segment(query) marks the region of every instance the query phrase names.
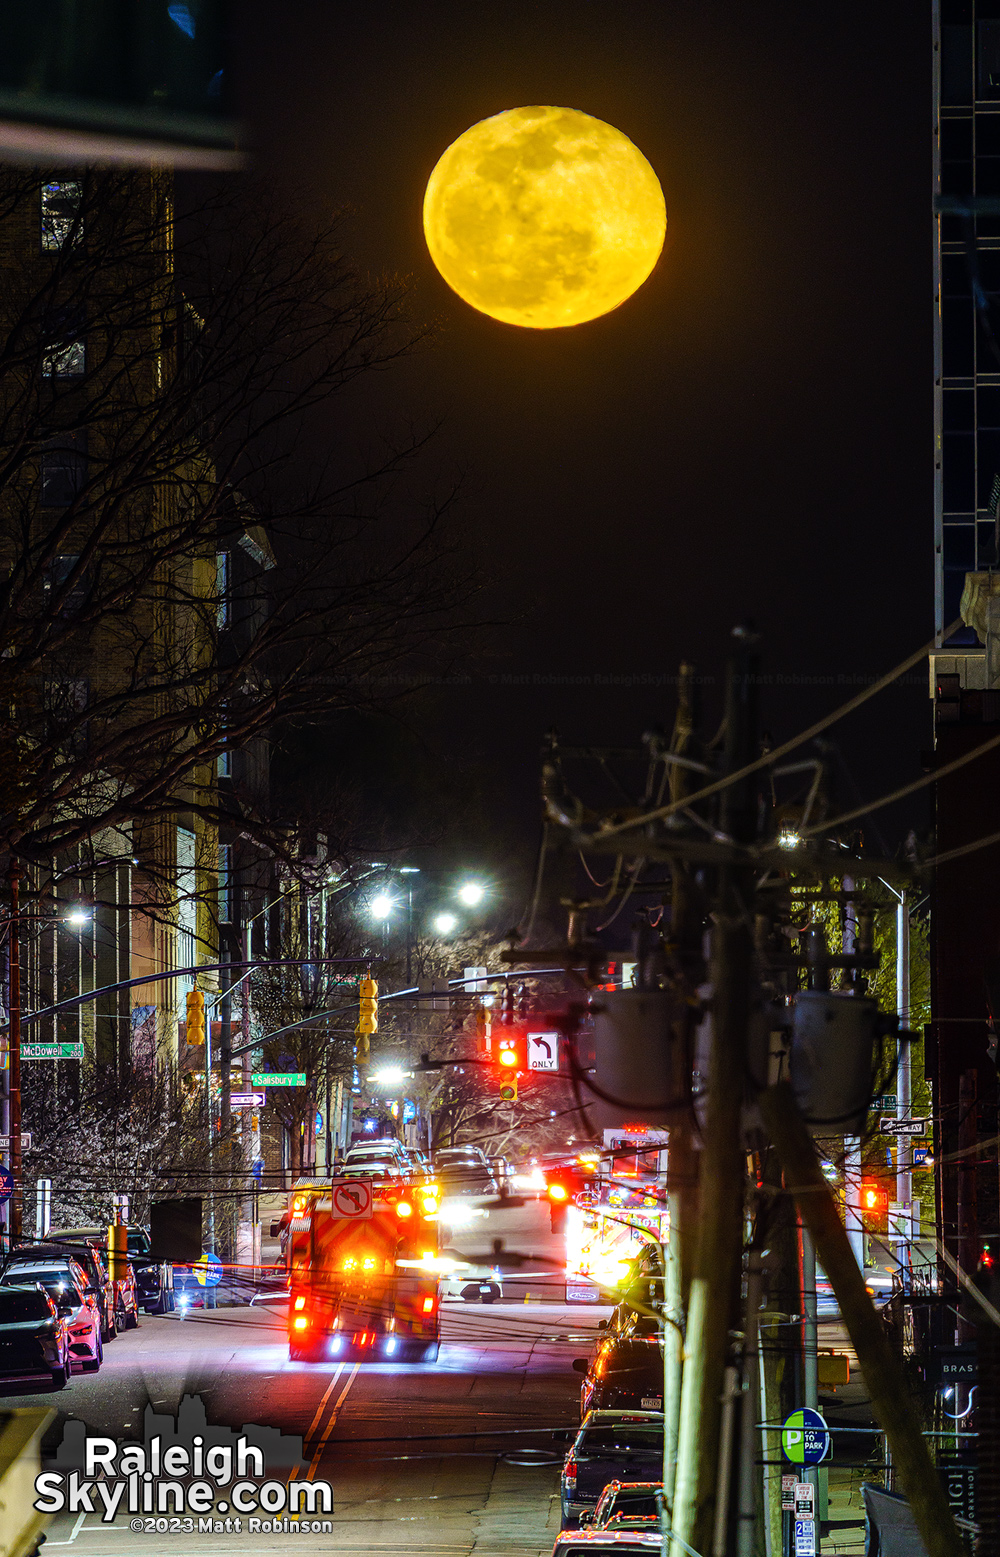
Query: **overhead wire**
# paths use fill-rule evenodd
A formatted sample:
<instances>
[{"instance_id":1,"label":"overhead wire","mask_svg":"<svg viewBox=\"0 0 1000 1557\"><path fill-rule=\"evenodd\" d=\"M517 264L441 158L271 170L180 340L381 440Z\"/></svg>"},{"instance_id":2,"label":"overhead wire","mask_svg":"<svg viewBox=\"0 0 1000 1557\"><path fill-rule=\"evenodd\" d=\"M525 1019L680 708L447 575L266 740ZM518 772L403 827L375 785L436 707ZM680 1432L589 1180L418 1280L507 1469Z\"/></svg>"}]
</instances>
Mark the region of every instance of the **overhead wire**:
<instances>
[{"instance_id":1,"label":"overhead wire","mask_svg":"<svg viewBox=\"0 0 1000 1557\"><path fill-rule=\"evenodd\" d=\"M902 799L919 790L935 783L1000 745L1000 733L974 748L922 777L887 794L822 823L801 830L801 836L805 837L829 831Z\"/></svg>"},{"instance_id":2,"label":"overhead wire","mask_svg":"<svg viewBox=\"0 0 1000 1557\"><path fill-rule=\"evenodd\" d=\"M662 820L727 788L770 765L815 737L879 693L940 646L940 637L947 637L963 625L961 618L956 618L944 630L868 687L794 737L749 763L679 800L600 830L598 835L602 841L620 832L633 830L655 820Z\"/></svg>"}]
</instances>

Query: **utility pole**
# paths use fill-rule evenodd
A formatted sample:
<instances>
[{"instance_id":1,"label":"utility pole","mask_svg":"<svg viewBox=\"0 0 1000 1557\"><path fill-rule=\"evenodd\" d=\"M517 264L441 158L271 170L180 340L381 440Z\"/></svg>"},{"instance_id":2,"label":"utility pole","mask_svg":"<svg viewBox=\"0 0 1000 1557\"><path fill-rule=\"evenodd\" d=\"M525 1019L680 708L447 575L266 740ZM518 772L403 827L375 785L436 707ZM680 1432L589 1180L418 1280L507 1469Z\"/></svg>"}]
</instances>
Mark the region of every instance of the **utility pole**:
<instances>
[{"instance_id":1,"label":"utility pole","mask_svg":"<svg viewBox=\"0 0 1000 1557\"><path fill-rule=\"evenodd\" d=\"M745 1172L742 1125L754 942L750 909L753 877L746 865L720 866L713 920L711 969L713 1030L707 1122L701 1166L699 1225L687 1320L672 1534L697 1552L706 1553L715 1544L717 1491L729 1483L720 1473L722 1406L742 1257ZM757 755L757 658L752 634L740 627L734 631L734 650L727 668L725 771L732 773ZM756 787L751 777L722 791L719 828L737 842L750 842L756 831Z\"/></svg>"},{"instance_id":2,"label":"utility pole","mask_svg":"<svg viewBox=\"0 0 1000 1557\"><path fill-rule=\"evenodd\" d=\"M912 1240L914 1236L914 1223L912 1211L912 1137L902 1132L896 1136L896 1199L901 1209L899 1231L906 1236L897 1246L904 1283L907 1285L912 1272ZM900 893L897 909L896 962L897 1008L901 1033L910 1027L910 924L906 890ZM912 1116L912 1080L911 1045L908 1038L902 1037L897 1041L896 1114L898 1121L909 1121Z\"/></svg>"},{"instance_id":3,"label":"utility pole","mask_svg":"<svg viewBox=\"0 0 1000 1557\"><path fill-rule=\"evenodd\" d=\"M23 1175L21 1137L22 1117L20 1032L21 1028L20 946L19 887L22 872L18 860L11 860L8 873L11 901L8 943L9 947L9 1023L8 1030L9 1052L9 1117L10 1161L13 1184L10 1218L11 1245L20 1240L23 1230Z\"/></svg>"}]
</instances>

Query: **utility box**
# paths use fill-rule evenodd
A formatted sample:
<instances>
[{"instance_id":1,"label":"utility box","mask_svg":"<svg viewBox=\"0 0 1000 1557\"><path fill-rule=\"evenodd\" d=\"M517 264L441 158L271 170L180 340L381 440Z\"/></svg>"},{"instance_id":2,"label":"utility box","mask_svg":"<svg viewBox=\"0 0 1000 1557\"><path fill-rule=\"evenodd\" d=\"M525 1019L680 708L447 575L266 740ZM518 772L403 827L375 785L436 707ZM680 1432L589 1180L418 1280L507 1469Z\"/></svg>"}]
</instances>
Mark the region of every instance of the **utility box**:
<instances>
[{"instance_id":1,"label":"utility box","mask_svg":"<svg viewBox=\"0 0 1000 1557\"><path fill-rule=\"evenodd\" d=\"M683 1110L690 1087L690 1058L681 1052L686 1046L677 1041L672 1022L679 1013L677 1000L667 991L618 990L602 992L594 1008L593 1069L586 1079L594 1083L596 1091L581 1083L580 1091L590 1121L598 1130L633 1122L664 1126L674 1121Z\"/></svg>"},{"instance_id":2,"label":"utility box","mask_svg":"<svg viewBox=\"0 0 1000 1557\"><path fill-rule=\"evenodd\" d=\"M795 996L789 1067L790 1079L800 1110L815 1137L863 1134L872 1097L875 1045L881 1016L875 1002L843 992L803 991Z\"/></svg>"},{"instance_id":3,"label":"utility box","mask_svg":"<svg viewBox=\"0 0 1000 1557\"><path fill-rule=\"evenodd\" d=\"M200 1258L203 1250L202 1233L202 1197L186 1197L153 1202L150 1214L150 1253L153 1260L182 1264L195 1264Z\"/></svg>"}]
</instances>

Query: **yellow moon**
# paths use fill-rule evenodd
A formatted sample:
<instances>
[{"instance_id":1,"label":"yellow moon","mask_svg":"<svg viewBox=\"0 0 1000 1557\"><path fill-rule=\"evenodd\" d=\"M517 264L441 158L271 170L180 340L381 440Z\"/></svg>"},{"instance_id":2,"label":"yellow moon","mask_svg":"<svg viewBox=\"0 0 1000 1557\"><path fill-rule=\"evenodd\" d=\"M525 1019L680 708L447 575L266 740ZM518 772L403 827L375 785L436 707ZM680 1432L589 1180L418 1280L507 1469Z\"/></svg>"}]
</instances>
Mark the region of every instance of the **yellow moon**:
<instances>
[{"instance_id":1,"label":"yellow moon","mask_svg":"<svg viewBox=\"0 0 1000 1557\"><path fill-rule=\"evenodd\" d=\"M432 260L448 285L475 309L503 322L540 330L582 324L616 309L647 280L662 249L666 225L665 203L657 176L641 151L619 130L581 111L549 105L511 109L475 124L448 147L430 175L423 206L424 232Z\"/></svg>"}]
</instances>

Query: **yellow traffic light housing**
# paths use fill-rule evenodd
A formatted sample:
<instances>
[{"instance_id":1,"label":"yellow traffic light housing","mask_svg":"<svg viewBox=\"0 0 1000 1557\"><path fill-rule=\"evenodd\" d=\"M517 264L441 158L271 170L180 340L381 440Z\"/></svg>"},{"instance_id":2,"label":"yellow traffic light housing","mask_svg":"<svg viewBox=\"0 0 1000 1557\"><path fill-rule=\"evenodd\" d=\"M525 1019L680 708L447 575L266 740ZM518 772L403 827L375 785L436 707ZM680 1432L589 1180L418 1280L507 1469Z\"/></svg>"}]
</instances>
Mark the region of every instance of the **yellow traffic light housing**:
<instances>
[{"instance_id":1,"label":"yellow traffic light housing","mask_svg":"<svg viewBox=\"0 0 1000 1557\"><path fill-rule=\"evenodd\" d=\"M504 1080L500 1087L500 1096L501 1100L508 1102L516 1101L518 1096L518 1088L516 1076L512 1076Z\"/></svg>"},{"instance_id":2,"label":"yellow traffic light housing","mask_svg":"<svg viewBox=\"0 0 1000 1557\"><path fill-rule=\"evenodd\" d=\"M369 1057L370 1048L369 1035L378 1031L378 982L369 975L359 981L359 1018L355 1033L356 1040L355 1059L358 1064L366 1063Z\"/></svg>"},{"instance_id":3,"label":"yellow traffic light housing","mask_svg":"<svg viewBox=\"0 0 1000 1557\"><path fill-rule=\"evenodd\" d=\"M204 994L198 989L187 992L186 1001L186 1036L188 1044L205 1044L205 1007Z\"/></svg>"}]
</instances>

